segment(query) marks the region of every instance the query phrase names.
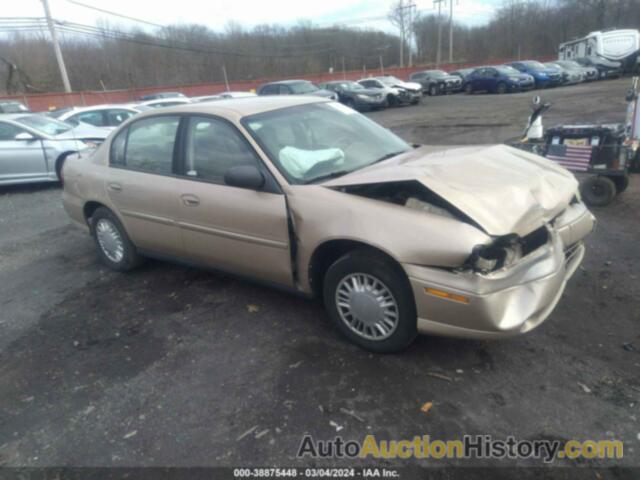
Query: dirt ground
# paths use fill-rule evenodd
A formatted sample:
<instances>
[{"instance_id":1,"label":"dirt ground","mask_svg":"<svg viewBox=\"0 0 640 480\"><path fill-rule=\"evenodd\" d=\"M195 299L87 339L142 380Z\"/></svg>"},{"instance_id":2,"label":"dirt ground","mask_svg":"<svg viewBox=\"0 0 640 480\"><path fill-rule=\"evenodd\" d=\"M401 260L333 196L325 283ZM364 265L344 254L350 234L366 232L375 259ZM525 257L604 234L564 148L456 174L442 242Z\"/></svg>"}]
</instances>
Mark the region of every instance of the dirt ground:
<instances>
[{"instance_id":1,"label":"dirt ground","mask_svg":"<svg viewBox=\"0 0 640 480\"><path fill-rule=\"evenodd\" d=\"M61 190L56 186L0 187L0 466L151 466L344 465L352 462L295 459L303 434L331 440L338 433L346 439L361 440L367 434L397 439L429 434L434 438L455 439L464 434L488 434L496 438L541 439L619 439L625 443L623 460L576 462L582 466L640 466L640 178L635 176L628 190L609 207L594 210L598 229L587 239L588 254L553 314L540 328L523 337L501 341L472 341L422 336L402 355L372 355L347 342L331 327L320 304L219 274L152 261L130 274L113 273L100 264L90 237L71 226L61 205ZM454 145L501 142L521 132L529 110L530 93L507 95L457 95L424 99L421 105L374 112L370 116L411 142ZM580 123L623 121L628 80L617 80L544 91L553 108L545 118L547 127L565 121ZM394 460L380 465L479 465L481 461L436 461ZM419 411L424 402L434 402L428 414ZM500 465L520 465L528 463L505 460Z\"/></svg>"}]
</instances>

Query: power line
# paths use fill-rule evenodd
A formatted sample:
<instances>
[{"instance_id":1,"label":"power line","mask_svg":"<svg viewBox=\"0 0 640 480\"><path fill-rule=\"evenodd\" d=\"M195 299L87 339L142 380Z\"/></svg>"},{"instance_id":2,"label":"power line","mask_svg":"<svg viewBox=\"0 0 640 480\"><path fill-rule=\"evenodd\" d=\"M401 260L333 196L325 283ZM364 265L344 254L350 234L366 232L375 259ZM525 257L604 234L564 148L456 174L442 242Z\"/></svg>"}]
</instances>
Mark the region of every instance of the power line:
<instances>
[{"instance_id":1,"label":"power line","mask_svg":"<svg viewBox=\"0 0 640 480\"><path fill-rule=\"evenodd\" d=\"M126 15L115 12L97 7L80 2L76 0L65 0L69 3L89 9L103 13L121 18L140 23L160 28L164 28L164 25L157 24L149 21Z\"/></svg>"}]
</instances>

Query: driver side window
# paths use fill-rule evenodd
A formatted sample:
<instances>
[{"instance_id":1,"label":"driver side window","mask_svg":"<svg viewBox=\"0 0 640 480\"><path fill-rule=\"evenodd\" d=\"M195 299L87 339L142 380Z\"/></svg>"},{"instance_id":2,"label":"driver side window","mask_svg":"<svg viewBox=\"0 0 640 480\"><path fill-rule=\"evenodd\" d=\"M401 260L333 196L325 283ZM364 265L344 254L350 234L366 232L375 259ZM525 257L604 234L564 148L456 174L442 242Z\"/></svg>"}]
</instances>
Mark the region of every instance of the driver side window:
<instances>
[{"instance_id":1,"label":"driver side window","mask_svg":"<svg viewBox=\"0 0 640 480\"><path fill-rule=\"evenodd\" d=\"M226 171L232 167L246 165L259 166L259 162L253 149L235 128L223 120L210 117L190 117L186 136L185 163L184 169L187 176L223 184Z\"/></svg>"}]
</instances>

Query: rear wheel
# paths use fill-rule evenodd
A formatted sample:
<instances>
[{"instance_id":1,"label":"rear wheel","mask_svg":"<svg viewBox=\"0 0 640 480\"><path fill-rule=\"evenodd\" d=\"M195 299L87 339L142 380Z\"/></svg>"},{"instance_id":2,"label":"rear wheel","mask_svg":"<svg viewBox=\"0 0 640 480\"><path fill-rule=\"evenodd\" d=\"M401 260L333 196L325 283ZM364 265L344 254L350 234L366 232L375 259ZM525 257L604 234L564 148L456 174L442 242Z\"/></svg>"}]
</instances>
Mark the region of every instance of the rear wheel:
<instances>
[{"instance_id":1,"label":"rear wheel","mask_svg":"<svg viewBox=\"0 0 640 480\"><path fill-rule=\"evenodd\" d=\"M592 206L605 206L611 203L616 194L616 187L614 183L610 178L602 176L591 176L583 181L580 186L581 195L587 205Z\"/></svg>"},{"instance_id":2,"label":"rear wheel","mask_svg":"<svg viewBox=\"0 0 640 480\"><path fill-rule=\"evenodd\" d=\"M627 174L619 176L611 177L616 187L617 194L624 192L627 188L629 184L629 176Z\"/></svg>"},{"instance_id":3,"label":"rear wheel","mask_svg":"<svg viewBox=\"0 0 640 480\"><path fill-rule=\"evenodd\" d=\"M466 94L473 94L473 87L471 83L467 83L464 88Z\"/></svg>"},{"instance_id":4,"label":"rear wheel","mask_svg":"<svg viewBox=\"0 0 640 480\"><path fill-rule=\"evenodd\" d=\"M91 233L96 243L100 257L103 263L114 270L123 272L131 270L141 263L141 258L118 218L108 208L101 207L96 209L91 217L90 226Z\"/></svg>"},{"instance_id":5,"label":"rear wheel","mask_svg":"<svg viewBox=\"0 0 640 480\"><path fill-rule=\"evenodd\" d=\"M384 353L390 353L405 349L413 340L417 333L417 325L415 305L409 281L399 265L377 252L365 248L349 252L339 259L327 270L323 286L324 304L333 322L340 331L353 342L368 350Z\"/></svg>"}]
</instances>

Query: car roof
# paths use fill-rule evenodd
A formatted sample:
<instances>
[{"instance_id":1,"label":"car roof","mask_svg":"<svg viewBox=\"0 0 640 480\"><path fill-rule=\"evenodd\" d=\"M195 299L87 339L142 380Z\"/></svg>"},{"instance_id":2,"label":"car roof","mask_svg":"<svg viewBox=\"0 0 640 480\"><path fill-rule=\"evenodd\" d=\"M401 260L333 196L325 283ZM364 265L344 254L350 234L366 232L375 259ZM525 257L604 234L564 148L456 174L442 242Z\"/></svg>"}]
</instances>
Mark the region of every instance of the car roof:
<instances>
[{"instance_id":1,"label":"car roof","mask_svg":"<svg viewBox=\"0 0 640 480\"><path fill-rule=\"evenodd\" d=\"M304 82L308 83L312 83L311 81L302 79L288 79L290 80L285 80L270 82L263 85L283 84L291 84Z\"/></svg>"},{"instance_id":2,"label":"car roof","mask_svg":"<svg viewBox=\"0 0 640 480\"><path fill-rule=\"evenodd\" d=\"M326 98L310 96L288 95L286 96L262 96L225 99L209 103L192 103L176 106L166 107L161 110L154 110L140 113L136 118L142 118L155 115L165 115L170 113L205 114L217 115L224 118L231 119L239 119L246 116L284 108L302 105L318 103L327 103L332 100Z\"/></svg>"}]
</instances>

